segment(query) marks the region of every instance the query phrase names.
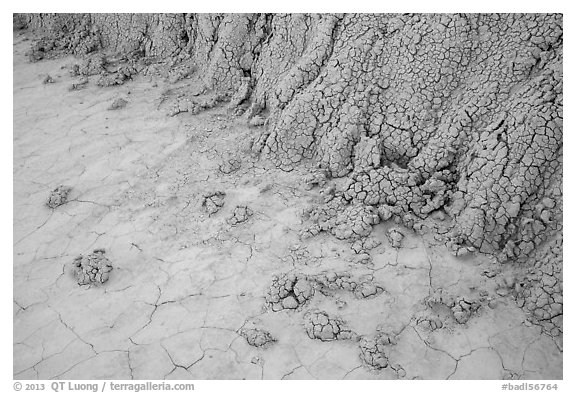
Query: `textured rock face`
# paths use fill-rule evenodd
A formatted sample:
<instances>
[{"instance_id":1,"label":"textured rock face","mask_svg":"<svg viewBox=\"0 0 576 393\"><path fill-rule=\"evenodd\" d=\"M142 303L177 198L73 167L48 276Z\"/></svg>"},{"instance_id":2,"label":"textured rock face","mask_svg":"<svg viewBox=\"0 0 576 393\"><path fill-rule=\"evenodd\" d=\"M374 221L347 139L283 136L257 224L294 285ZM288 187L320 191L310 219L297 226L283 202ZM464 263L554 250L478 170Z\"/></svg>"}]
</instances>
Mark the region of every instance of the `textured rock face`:
<instances>
[{"instance_id":1,"label":"textured rock face","mask_svg":"<svg viewBox=\"0 0 576 393\"><path fill-rule=\"evenodd\" d=\"M282 169L291 170L303 160L315 160L330 177L348 177L346 191L336 194L334 205L357 203L374 206L410 224L442 209L452 220L452 229L447 236L455 252L466 248L499 255L501 260L522 258L530 253L552 233L562 229L563 39L562 16L554 14L418 15L250 15L141 14L105 15L91 14L36 14L14 16L14 28L28 27L47 34L31 51L30 59L38 60L54 49L81 55L99 50L141 58L186 70L183 75L197 80L202 86L196 97L184 97L180 108L207 108L206 102L228 101L237 113L265 124L265 131L255 136L253 150L263 153Z\"/></svg>"}]
</instances>

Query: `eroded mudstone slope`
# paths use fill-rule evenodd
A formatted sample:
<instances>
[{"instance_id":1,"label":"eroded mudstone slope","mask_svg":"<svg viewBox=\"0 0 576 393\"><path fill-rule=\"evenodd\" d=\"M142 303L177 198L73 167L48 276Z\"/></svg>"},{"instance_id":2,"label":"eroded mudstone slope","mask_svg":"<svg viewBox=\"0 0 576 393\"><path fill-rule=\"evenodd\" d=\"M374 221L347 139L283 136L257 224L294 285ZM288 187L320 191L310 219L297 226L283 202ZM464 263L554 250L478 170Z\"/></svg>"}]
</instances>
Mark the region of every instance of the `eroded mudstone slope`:
<instances>
[{"instance_id":1,"label":"eroded mudstone slope","mask_svg":"<svg viewBox=\"0 0 576 393\"><path fill-rule=\"evenodd\" d=\"M200 87L178 99L176 113L201 111L228 101L237 115L267 117L265 129L253 148L264 152L280 167L289 171L299 162L312 157L332 176L349 178L345 199L385 207L405 222L422 219L437 210L444 210L454 222L447 241L456 253L463 247L499 255L502 260L527 256L552 233L561 229L561 209L552 205L543 216L535 211L544 200L561 198L562 129L563 110L562 69L563 51L562 16L557 14L391 15L326 15L136 14L118 15L83 14L15 15L15 24L48 33L30 52L34 60L56 49L74 53L87 53L101 49L124 56L128 65L111 69L101 62L101 84L115 84L159 61L181 77L197 79Z\"/></svg>"}]
</instances>

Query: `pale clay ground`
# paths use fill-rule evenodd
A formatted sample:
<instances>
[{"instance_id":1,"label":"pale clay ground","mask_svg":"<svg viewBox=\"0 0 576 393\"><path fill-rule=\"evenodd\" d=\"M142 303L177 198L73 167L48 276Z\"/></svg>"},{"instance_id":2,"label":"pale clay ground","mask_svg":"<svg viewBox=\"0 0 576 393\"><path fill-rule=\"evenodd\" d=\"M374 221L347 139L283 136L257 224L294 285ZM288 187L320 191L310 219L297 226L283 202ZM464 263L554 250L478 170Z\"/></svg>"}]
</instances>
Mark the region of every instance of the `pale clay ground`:
<instances>
[{"instance_id":1,"label":"pale clay ground","mask_svg":"<svg viewBox=\"0 0 576 393\"><path fill-rule=\"evenodd\" d=\"M91 83L84 90L67 91L74 81L63 67L75 61L71 58L28 63L23 54L29 43L14 35L14 312L14 379L381 379L406 378L439 379L562 378L562 352L553 340L525 321L526 314L509 297L495 297L491 307L484 306L464 325L452 323L430 332L415 322L431 289L442 288L459 296L485 289L494 294L494 281L481 274L494 263L481 256L456 259L431 239L408 235L400 251L389 246L384 233L393 223L379 224L370 235L383 243L370 251L373 265L356 264L349 244L324 233L300 242L302 208L318 199L319 189L305 190L301 173L284 173L245 152L249 135L255 132L220 108L198 115L165 116L160 96L170 84L144 76L115 88L100 88ZM265 306L264 297L275 274L290 272L312 274L332 271L371 275L386 291L370 299L358 299L345 292L330 297L317 293L303 309L274 312ZM340 316L356 334L372 336L378 328L398 336L388 355L391 366L378 372L363 366L357 341L314 341L307 336L302 315L313 308ZM103 247L114 266L110 280L103 287L79 287L70 273L71 262L78 254L86 254ZM244 325L267 330L278 340L267 348L252 347L238 332ZM210 217L201 207L201 195L212 189L226 191L224 208ZM52 210L44 205L49 193L60 184L73 187L68 203ZM255 213L245 222L232 227L225 221L237 205L248 205ZM220 173L217 167L230 156L242 160L241 169L231 174ZM125 108L113 111L106 109L119 96L129 101ZM56 81L52 84L41 83L47 73Z\"/></svg>"}]
</instances>

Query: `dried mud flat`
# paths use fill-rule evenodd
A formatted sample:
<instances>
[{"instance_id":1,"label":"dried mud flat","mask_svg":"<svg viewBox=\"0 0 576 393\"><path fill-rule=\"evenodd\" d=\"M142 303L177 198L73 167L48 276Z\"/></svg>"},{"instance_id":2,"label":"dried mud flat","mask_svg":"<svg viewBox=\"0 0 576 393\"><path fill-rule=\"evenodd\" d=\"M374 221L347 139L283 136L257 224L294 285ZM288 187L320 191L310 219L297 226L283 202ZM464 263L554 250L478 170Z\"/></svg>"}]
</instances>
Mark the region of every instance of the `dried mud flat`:
<instances>
[{"instance_id":1,"label":"dried mud flat","mask_svg":"<svg viewBox=\"0 0 576 393\"><path fill-rule=\"evenodd\" d=\"M84 79L69 74L79 58L64 55L31 63L26 55L37 37L27 30L14 32L14 379L562 379L562 232L546 240L527 263L506 262L471 245L454 248L440 235L450 219L440 208L411 226L383 207L371 209L363 202L340 206L350 184L305 160L287 171L275 161L260 156L253 148L254 135L268 128L261 118L244 119L216 98L198 110L174 111L173 103L180 91L194 89L189 79L134 74L128 82L102 87L97 82L101 76L89 75ZM561 199L543 197L537 214L560 209Z\"/></svg>"}]
</instances>

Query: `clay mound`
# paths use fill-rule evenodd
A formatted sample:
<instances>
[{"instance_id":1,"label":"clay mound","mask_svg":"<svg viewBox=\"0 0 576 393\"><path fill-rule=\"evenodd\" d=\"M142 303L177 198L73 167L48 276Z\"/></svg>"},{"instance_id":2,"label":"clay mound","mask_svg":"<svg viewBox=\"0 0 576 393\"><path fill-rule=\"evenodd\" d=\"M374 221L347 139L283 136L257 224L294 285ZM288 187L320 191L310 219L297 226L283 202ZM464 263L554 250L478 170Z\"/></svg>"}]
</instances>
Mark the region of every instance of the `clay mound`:
<instances>
[{"instance_id":1,"label":"clay mound","mask_svg":"<svg viewBox=\"0 0 576 393\"><path fill-rule=\"evenodd\" d=\"M128 101L122 98L118 98L113 101L108 108L108 110L116 110L123 109L128 103Z\"/></svg>"},{"instance_id":2,"label":"clay mound","mask_svg":"<svg viewBox=\"0 0 576 393\"><path fill-rule=\"evenodd\" d=\"M346 186L339 194L327 193L328 200L337 199L335 209L363 215L359 203L412 227L439 211L446 219L445 241L457 256L474 250L495 255L501 260L524 259L549 237L562 230L563 92L563 18L561 14L449 14L374 15L368 14L325 15L225 14L26 14L14 16L14 28L28 27L46 34L31 49L31 59L38 60L53 53L89 53L100 50L116 54L117 66L104 72L96 83L105 86L123 83L155 62L178 74L169 80L194 79L194 89L174 101L169 112L174 115L184 112L195 113L228 103L232 113L243 116L250 124L265 127L255 132L252 150L263 154L281 168L290 172L307 159L315 161L328 178L348 178ZM378 219L326 228L342 237L364 236ZM326 180L313 178L310 185L322 185ZM351 226L359 231L348 232L342 226Z\"/></svg>"}]
</instances>

